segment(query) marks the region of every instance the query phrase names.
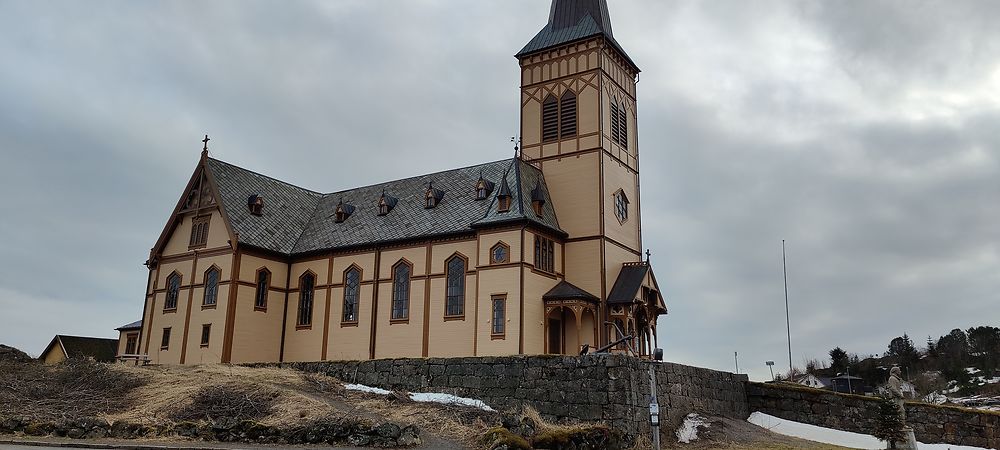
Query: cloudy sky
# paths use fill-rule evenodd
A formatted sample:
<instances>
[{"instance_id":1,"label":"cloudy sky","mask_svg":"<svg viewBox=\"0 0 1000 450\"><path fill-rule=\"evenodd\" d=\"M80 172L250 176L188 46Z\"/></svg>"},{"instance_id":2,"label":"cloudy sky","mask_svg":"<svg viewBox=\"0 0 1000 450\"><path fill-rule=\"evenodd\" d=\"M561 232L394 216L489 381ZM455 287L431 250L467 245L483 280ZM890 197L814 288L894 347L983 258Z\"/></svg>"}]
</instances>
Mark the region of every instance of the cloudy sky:
<instances>
[{"instance_id":1,"label":"cloudy sky","mask_svg":"<svg viewBox=\"0 0 1000 450\"><path fill-rule=\"evenodd\" d=\"M768 378L765 359L787 368L780 240L787 240L794 363L799 366L837 346L861 354L882 353L891 337L907 333L919 343L957 327L1000 323L1000 30L1000 3L991 1L892 1L816 2L611 0L615 36L643 70L638 91L644 233L670 308L659 329L668 360L733 371L733 352L739 352L741 369L757 379ZM517 130L518 71L514 55L547 20L547 0L350 1L70 2L0 0L0 183L5 203L0 223L0 341L38 354L55 333L115 337L114 328L139 318L145 280L144 261L198 159L203 134L210 133L212 155L315 190L331 191L497 159L510 155L509 137Z\"/></svg>"}]
</instances>

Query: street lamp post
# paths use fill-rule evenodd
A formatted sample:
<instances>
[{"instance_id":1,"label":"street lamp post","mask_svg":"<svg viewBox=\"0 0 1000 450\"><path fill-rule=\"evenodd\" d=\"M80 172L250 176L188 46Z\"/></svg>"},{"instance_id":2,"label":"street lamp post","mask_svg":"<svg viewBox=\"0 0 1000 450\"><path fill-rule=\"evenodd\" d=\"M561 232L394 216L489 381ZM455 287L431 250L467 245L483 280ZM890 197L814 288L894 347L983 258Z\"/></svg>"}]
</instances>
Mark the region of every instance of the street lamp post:
<instances>
[{"instance_id":1,"label":"street lamp post","mask_svg":"<svg viewBox=\"0 0 1000 450\"><path fill-rule=\"evenodd\" d=\"M772 379L773 382L774 380L774 378L773 367L775 363L774 361L766 361L766 365L768 366L771 373Z\"/></svg>"}]
</instances>

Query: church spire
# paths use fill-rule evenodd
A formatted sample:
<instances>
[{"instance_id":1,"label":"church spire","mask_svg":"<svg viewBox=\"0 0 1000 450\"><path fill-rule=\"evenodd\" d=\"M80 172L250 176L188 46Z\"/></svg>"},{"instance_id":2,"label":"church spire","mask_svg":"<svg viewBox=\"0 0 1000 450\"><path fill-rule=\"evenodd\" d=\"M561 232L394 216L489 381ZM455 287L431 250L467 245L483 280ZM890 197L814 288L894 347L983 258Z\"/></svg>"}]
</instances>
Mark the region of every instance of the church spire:
<instances>
[{"instance_id":1,"label":"church spire","mask_svg":"<svg viewBox=\"0 0 1000 450\"><path fill-rule=\"evenodd\" d=\"M607 4L607 0L552 0L548 21L544 28L515 55L517 58L573 42L595 37L604 37L638 72L638 68L621 47L614 38Z\"/></svg>"}]
</instances>

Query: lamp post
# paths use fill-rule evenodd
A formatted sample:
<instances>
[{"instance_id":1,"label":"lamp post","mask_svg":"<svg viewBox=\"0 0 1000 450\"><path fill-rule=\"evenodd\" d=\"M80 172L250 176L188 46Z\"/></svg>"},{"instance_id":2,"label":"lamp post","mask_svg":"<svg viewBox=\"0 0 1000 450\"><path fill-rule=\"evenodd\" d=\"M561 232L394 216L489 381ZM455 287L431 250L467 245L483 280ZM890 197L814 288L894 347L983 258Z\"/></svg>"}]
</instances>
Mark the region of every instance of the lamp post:
<instances>
[{"instance_id":1,"label":"lamp post","mask_svg":"<svg viewBox=\"0 0 1000 450\"><path fill-rule=\"evenodd\" d=\"M773 367L775 363L774 361L766 361L765 363L769 368L772 377L772 381L774 381L774 378Z\"/></svg>"},{"instance_id":2,"label":"lamp post","mask_svg":"<svg viewBox=\"0 0 1000 450\"><path fill-rule=\"evenodd\" d=\"M787 269L785 251L785 241L783 238L782 243L783 271L784 290L786 313L786 324L788 347L789 371L789 377L791 377L793 371L792 362L792 352L790 336L790 322L788 298L787 275Z\"/></svg>"}]
</instances>

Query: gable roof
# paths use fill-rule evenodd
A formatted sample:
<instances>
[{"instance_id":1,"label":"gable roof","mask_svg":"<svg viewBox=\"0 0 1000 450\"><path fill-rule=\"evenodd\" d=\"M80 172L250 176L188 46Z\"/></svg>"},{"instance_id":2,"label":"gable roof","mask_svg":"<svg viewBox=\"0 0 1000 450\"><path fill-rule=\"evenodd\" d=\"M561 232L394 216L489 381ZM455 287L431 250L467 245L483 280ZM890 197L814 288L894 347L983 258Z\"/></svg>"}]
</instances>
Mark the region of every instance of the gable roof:
<instances>
[{"instance_id":1,"label":"gable roof","mask_svg":"<svg viewBox=\"0 0 1000 450\"><path fill-rule=\"evenodd\" d=\"M61 350L67 358L84 357L90 357L99 362L113 362L117 353L118 339L112 339L74 336L56 335L47 347L41 354L40 358L43 358L55 345L59 345Z\"/></svg>"},{"instance_id":2,"label":"gable roof","mask_svg":"<svg viewBox=\"0 0 1000 450\"><path fill-rule=\"evenodd\" d=\"M608 304L624 304L633 303L638 292L645 280L646 275L649 270L649 264L640 263L638 264L627 264L623 266L608 296Z\"/></svg>"},{"instance_id":3,"label":"gable roof","mask_svg":"<svg viewBox=\"0 0 1000 450\"><path fill-rule=\"evenodd\" d=\"M515 56L520 57L565 44L597 36L603 36L633 67L638 72L638 67L617 42L614 38L606 0L553 0L550 9L548 22Z\"/></svg>"},{"instance_id":4,"label":"gable roof","mask_svg":"<svg viewBox=\"0 0 1000 450\"><path fill-rule=\"evenodd\" d=\"M115 329L117 331L125 331L136 330L141 329L143 320L139 320L134 322L124 325Z\"/></svg>"},{"instance_id":5,"label":"gable roof","mask_svg":"<svg viewBox=\"0 0 1000 450\"><path fill-rule=\"evenodd\" d=\"M571 300L580 299L595 302L599 301L598 297L566 281L561 281L545 294L543 296L543 300Z\"/></svg>"},{"instance_id":6,"label":"gable roof","mask_svg":"<svg viewBox=\"0 0 1000 450\"><path fill-rule=\"evenodd\" d=\"M296 255L399 241L471 232L477 227L514 222L527 222L562 235L541 171L517 157L331 193L323 194L301 188L213 158L206 158L206 166L217 187L219 198L239 243L287 255ZM510 211L502 213L496 211L497 192L484 201L476 200L476 185L481 176L490 183L501 181L509 185L513 197ZM539 217L531 208L531 190L539 185L546 204ZM245 202L250 195L262 195L264 203L261 215L251 214ZM384 193L397 199L389 214L380 215L378 203ZM425 195L431 182L441 198L434 208L426 208ZM355 207L349 217L339 224L336 220L336 208L340 202Z\"/></svg>"}]
</instances>

